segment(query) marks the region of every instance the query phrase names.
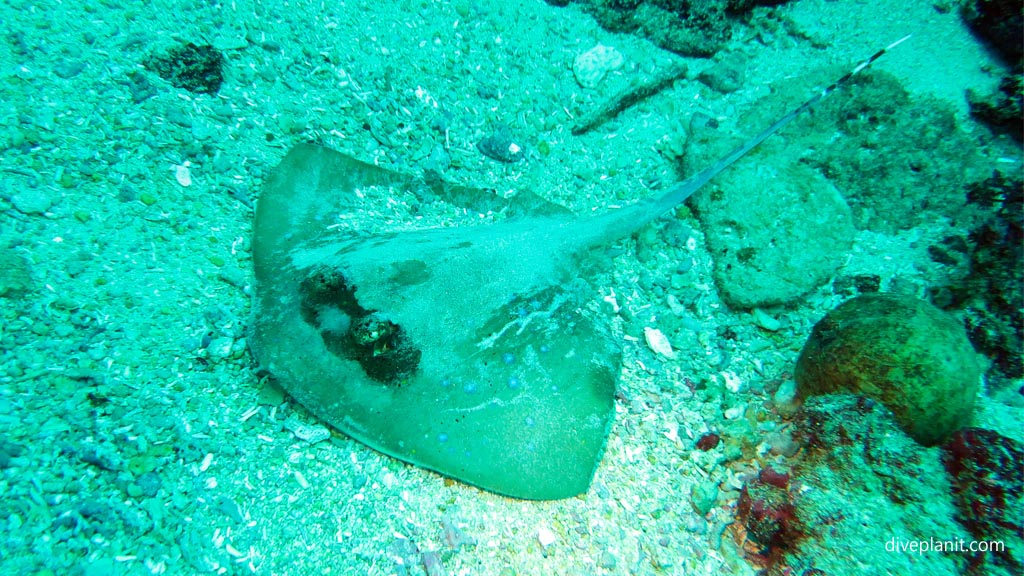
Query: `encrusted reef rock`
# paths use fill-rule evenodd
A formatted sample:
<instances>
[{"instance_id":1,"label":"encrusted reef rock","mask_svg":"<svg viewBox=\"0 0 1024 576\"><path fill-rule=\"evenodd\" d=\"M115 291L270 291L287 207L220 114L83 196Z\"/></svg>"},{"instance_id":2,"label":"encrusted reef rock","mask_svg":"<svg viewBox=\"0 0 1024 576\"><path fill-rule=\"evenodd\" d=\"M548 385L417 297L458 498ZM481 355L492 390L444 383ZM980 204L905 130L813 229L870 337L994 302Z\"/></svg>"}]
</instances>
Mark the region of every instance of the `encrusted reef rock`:
<instances>
[{"instance_id":1,"label":"encrusted reef rock","mask_svg":"<svg viewBox=\"0 0 1024 576\"><path fill-rule=\"evenodd\" d=\"M990 175L976 144L959 129L951 107L935 99L911 97L894 76L876 71L865 71L817 105L814 114L799 118L784 129L785 139L769 140L706 186L689 201L703 225L715 263L715 281L727 305L746 308L789 304L832 278L844 262L857 229L890 234L928 222L944 220L970 227L966 189ZM731 150L743 138L767 125L845 71L841 68L820 71L779 85L776 91L745 111L741 118L719 122L697 115L692 117L680 174L691 175Z\"/></svg>"},{"instance_id":2,"label":"encrusted reef rock","mask_svg":"<svg viewBox=\"0 0 1024 576\"><path fill-rule=\"evenodd\" d=\"M998 89L990 94L983 94L968 89L967 97L973 115L997 131L1008 133L1019 141L1024 137L1024 125L1021 120L1024 103L1022 92L1024 81L1024 6L1023 0L968 0L963 3L961 13L964 20L975 34L988 41L1014 70L1002 78Z\"/></svg>"},{"instance_id":3,"label":"encrusted reef rock","mask_svg":"<svg viewBox=\"0 0 1024 576\"><path fill-rule=\"evenodd\" d=\"M1020 0L968 0L963 3L961 15L972 31L988 41L1008 60L1019 60L1024 52L1024 2Z\"/></svg>"},{"instance_id":4,"label":"encrusted reef rock","mask_svg":"<svg viewBox=\"0 0 1024 576\"><path fill-rule=\"evenodd\" d=\"M786 0L574 0L577 4L592 15L602 26L611 31L638 33L661 47L684 55L707 56L713 55L729 37L733 20L759 5L769 6L781 4ZM571 0L546 0L553 5L565 7Z\"/></svg>"},{"instance_id":5,"label":"encrusted reef rock","mask_svg":"<svg viewBox=\"0 0 1024 576\"><path fill-rule=\"evenodd\" d=\"M964 223L967 186L988 176L992 165L982 158L978 143L961 128L951 105L935 97L912 96L894 75L875 70L859 75L857 80L820 103L811 119L821 123L817 131L811 131L803 144L816 151L806 157L809 164L820 169L840 191L850 206L856 227L889 234L944 218L957 223ZM828 121L832 121L839 136L824 127Z\"/></svg>"},{"instance_id":6,"label":"encrusted reef rock","mask_svg":"<svg viewBox=\"0 0 1024 576\"><path fill-rule=\"evenodd\" d=\"M1024 345L1024 312L1019 304L1024 300L1024 288L1020 280L1024 264L1024 185L1018 175L997 174L968 188L969 202L984 214L981 223L964 235L951 235L928 248L931 259L950 268L949 284L932 287L930 299L942 308L967 308L966 319L969 336L975 347L993 362L986 378L990 394L1002 388L1014 388L1013 395L1019 398L1013 382L1024 376L1024 361L1020 355Z\"/></svg>"},{"instance_id":7,"label":"encrusted reef rock","mask_svg":"<svg viewBox=\"0 0 1024 576\"><path fill-rule=\"evenodd\" d=\"M750 154L752 158L738 163L709 183L691 202L703 224L708 243L715 260L715 279L724 300L732 307L749 308L785 304L824 284L834 275L852 244L855 231L850 210L839 191L818 171L809 167L798 157L786 151L787 141L769 141ZM710 150L725 152L732 142L700 118L692 120L686 163L688 172L705 162Z\"/></svg>"},{"instance_id":8,"label":"encrusted reef rock","mask_svg":"<svg viewBox=\"0 0 1024 576\"><path fill-rule=\"evenodd\" d=\"M1020 121L1024 111L1024 96L1021 91L1024 86L1024 75L1019 72L1001 78L998 89L990 94L983 94L968 88L967 97L972 115L979 120L987 124L995 131L1008 134L1020 142L1024 136L1024 124Z\"/></svg>"},{"instance_id":9,"label":"encrusted reef rock","mask_svg":"<svg viewBox=\"0 0 1024 576\"><path fill-rule=\"evenodd\" d=\"M797 361L794 375L800 397L837 393L849 393L867 396L883 403L892 411L901 427L920 444L935 445L969 421L982 372L978 357L967 338L964 328L952 317L928 303L911 297L893 294L865 294L844 302L816 324Z\"/></svg>"},{"instance_id":10,"label":"encrusted reef rock","mask_svg":"<svg viewBox=\"0 0 1024 576\"><path fill-rule=\"evenodd\" d=\"M974 567L987 569L976 573L997 574L997 567L1013 574L1024 573L1024 471L1021 463L1024 459L1024 450L1020 443L990 430L975 428L967 428L957 432L943 447L943 461L952 479L959 520L977 540L1004 542L1006 549L979 553L971 560Z\"/></svg>"},{"instance_id":11,"label":"encrusted reef rock","mask_svg":"<svg viewBox=\"0 0 1024 576\"><path fill-rule=\"evenodd\" d=\"M956 509L938 448L924 448L913 441L898 428L889 410L871 399L849 395L830 395L808 399L797 413L794 422L802 455L787 473L764 467L758 476L747 481L737 506L737 520L742 529L733 526L733 535L742 535L748 559L770 576L795 575L816 575L873 576L877 574L928 574L932 576L962 575L970 559L962 553L910 552L908 547L971 539L969 533L955 521Z\"/></svg>"}]
</instances>

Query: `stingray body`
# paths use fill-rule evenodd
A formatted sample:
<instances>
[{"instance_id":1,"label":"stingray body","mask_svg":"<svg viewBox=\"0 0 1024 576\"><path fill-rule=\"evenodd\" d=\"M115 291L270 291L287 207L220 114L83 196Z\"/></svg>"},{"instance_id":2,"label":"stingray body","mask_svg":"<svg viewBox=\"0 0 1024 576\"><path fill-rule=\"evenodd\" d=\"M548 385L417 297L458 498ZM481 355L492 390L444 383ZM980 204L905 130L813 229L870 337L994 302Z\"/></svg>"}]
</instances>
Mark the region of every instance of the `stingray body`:
<instances>
[{"instance_id":1,"label":"stingray body","mask_svg":"<svg viewBox=\"0 0 1024 576\"><path fill-rule=\"evenodd\" d=\"M558 499L586 492L601 456L612 418L620 351L606 324L591 307L594 291L579 275L581 261L595 248L631 233L681 203L704 184L883 53L884 49L840 80L708 168L657 197L588 219L565 214L525 215L486 225L432 228L366 234L339 226L341 214L361 208L362 190L372 186L400 193L425 186L421 179L376 167L316 145L297 145L267 178L256 212L253 247L257 291L252 345L258 358L292 396L327 423L383 453L500 494L527 499Z\"/></svg>"}]
</instances>

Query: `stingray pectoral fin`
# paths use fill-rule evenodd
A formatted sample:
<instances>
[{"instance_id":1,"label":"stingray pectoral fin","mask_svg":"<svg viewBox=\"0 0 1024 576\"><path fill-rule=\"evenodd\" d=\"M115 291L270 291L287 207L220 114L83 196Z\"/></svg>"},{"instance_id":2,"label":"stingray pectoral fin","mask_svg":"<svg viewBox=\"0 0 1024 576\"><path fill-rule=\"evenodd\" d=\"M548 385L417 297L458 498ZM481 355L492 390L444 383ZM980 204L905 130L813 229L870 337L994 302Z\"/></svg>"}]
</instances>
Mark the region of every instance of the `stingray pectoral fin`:
<instances>
[{"instance_id":1,"label":"stingray pectoral fin","mask_svg":"<svg viewBox=\"0 0 1024 576\"><path fill-rule=\"evenodd\" d=\"M612 416L617 365L608 364L610 342L593 340L594 326L571 310L565 310L563 319L537 318L520 332L517 325L491 339L469 342L453 351L432 350L429 343L417 342L424 356L419 370L400 380L383 382L369 377L361 363L338 354L331 344L332 337L301 318L299 311L274 311L274 302L260 301L259 320L254 334L261 361L293 396L310 411L360 442L391 456L490 491L517 498L546 500L570 497L586 491L602 455ZM434 366L437 354L446 354L447 362L428 370L423 365ZM556 321L558 333L547 332ZM508 317L499 314L497 323ZM574 322L569 329L562 322Z\"/></svg>"},{"instance_id":2,"label":"stingray pectoral fin","mask_svg":"<svg viewBox=\"0 0 1024 576\"><path fill-rule=\"evenodd\" d=\"M490 491L524 499L559 499L586 492L601 456L612 417L619 353L606 325L590 317L577 288L543 283L549 276L525 277L520 265L499 257L505 227L443 229L361 237L331 229L332 218L365 181L402 184L404 178L317 147L301 147L290 153L267 180L255 221L256 299L252 345L259 360L297 401L329 424L378 451ZM488 274L459 273L459 265L490 263ZM495 278L509 278L510 285L495 282Z\"/></svg>"}]
</instances>

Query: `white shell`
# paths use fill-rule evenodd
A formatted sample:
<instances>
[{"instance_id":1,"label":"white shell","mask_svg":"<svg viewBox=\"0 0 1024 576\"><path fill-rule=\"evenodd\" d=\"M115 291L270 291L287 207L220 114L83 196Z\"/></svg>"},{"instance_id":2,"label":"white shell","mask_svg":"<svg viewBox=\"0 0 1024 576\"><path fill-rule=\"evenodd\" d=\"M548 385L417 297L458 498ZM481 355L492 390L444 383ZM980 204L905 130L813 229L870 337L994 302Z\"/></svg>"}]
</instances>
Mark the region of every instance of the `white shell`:
<instances>
[{"instance_id":1,"label":"white shell","mask_svg":"<svg viewBox=\"0 0 1024 576\"><path fill-rule=\"evenodd\" d=\"M655 328L645 327L644 334L646 342L651 350L660 355L670 359L675 359L676 355L667 338L661 331Z\"/></svg>"},{"instance_id":2,"label":"white shell","mask_svg":"<svg viewBox=\"0 0 1024 576\"><path fill-rule=\"evenodd\" d=\"M183 187L188 187L192 184L192 180L188 164L175 166L175 177L178 183Z\"/></svg>"},{"instance_id":3,"label":"white shell","mask_svg":"<svg viewBox=\"0 0 1024 576\"><path fill-rule=\"evenodd\" d=\"M556 541L556 537L554 533L549 529L545 527L541 527L538 531L537 536L538 540L542 547L546 548L552 544Z\"/></svg>"}]
</instances>

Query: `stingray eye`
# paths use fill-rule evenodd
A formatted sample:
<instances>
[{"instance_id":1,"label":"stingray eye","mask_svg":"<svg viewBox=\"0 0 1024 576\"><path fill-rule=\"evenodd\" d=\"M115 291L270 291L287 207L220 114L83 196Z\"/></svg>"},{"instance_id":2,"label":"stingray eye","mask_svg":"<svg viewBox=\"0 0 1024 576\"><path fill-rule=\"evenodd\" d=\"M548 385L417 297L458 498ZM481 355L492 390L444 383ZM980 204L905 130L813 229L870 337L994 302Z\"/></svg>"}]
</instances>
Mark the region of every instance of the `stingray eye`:
<instances>
[{"instance_id":1,"label":"stingray eye","mask_svg":"<svg viewBox=\"0 0 1024 576\"><path fill-rule=\"evenodd\" d=\"M397 384L412 375L418 367L421 353L409 340L401 326L375 313L370 313L352 324L347 337L348 344L343 351L346 357L359 362L367 376L379 382L387 384Z\"/></svg>"},{"instance_id":2,"label":"stingray eye","mask_svg":"<svg viewBox=\"0 0 1024 576\"><path fill-rule=\"evenodd\" d=\"M395 324L374 314L372 314L361 319L352 329L352 337L358 345L363 346L384 347L390 337L396 333L399 327Z\"/></svg>"}]
</instances>

